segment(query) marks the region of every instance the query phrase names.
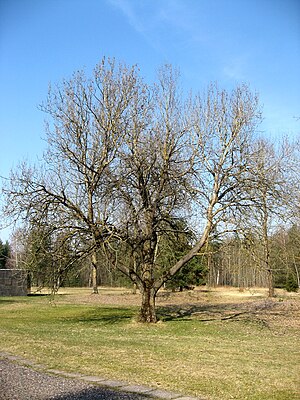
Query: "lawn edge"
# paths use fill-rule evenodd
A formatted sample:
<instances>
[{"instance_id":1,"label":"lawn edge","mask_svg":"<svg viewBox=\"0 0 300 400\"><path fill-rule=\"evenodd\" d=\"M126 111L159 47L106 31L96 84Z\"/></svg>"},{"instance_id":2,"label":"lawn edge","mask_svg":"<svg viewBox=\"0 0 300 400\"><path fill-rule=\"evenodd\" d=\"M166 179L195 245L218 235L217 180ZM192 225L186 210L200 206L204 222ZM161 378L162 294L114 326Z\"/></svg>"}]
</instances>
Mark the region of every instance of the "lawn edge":
<instances>
[{"instance_id":1,"label":"lawn edge","mask_svg":"<svg viewBox=\"0 0 300 400\"><path fill-rule=\"evenodd\" d=\"M44 365L31 361L20 356L13 355L7 352L0 351L0 359L4 359L14 363L16 363L25 367L33 369L43 373L71 379L75 379L83 381L90 384L100 386L121 392L141 394L150 398L148 399L159 399L182 400L207 400L203 397L192 397L177 393L142 385L134 385L124 381L112 380L96 376L92 376L79 373L69 373L63 370L49 369Z\"/></svg>"}]
</instances>

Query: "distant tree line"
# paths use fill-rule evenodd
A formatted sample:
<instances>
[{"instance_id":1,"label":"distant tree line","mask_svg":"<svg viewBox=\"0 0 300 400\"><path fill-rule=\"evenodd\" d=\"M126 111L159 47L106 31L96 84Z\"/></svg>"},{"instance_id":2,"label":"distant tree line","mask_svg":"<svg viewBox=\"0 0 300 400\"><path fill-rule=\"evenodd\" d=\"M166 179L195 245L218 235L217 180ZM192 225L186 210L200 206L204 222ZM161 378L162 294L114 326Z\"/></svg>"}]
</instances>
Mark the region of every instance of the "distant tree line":
<instances>
[{"instance_id":1,"label":"distant tree line","mask_svg":"<svg viewBox=\"0 0 300 400\"><path fill-rule=\"evenodd\" d=\"M298 144L287 141L273 143L257 134L262 115L257 95L244 84L227 91L212 83L200 94L184 94L180 86L179 74L170 64L160 68L155 84L146 83L136 66L130 67L110 59L103 59L95 68L90 78L80 71L70 79L50 88L47 99L40 107L49 117L46 131L48 146L42 163L36 165L20 164L3 184L4 205L3 214L13 223L17 221L20 227L16 259L33 272L38 285L48 284L55 288L67 283L72 284L90 281L95 294L99 284L126 284L129 280L142 295L139 317L140 322L156 322L155 300L158 290L165 286L182 289L199 283L249 285L260 283L268 286L270 296L274 295L275 280L298 279L298 255L292 256L289 242L299 210ZM278 235L280 225L284 226L284 234Z\"/></svg>"},{"instance_id":2,"label":"distant tree line","mask_svg":"<svg viewBox=\"0 0 300 400\"><path fill-rule=\"evenodd\" d=\"M259 237L252 236L252 237L237 235L211 244L211 252L207 258L207 284L211 286L226 285L242 288L261 287L268 287L269 283L269 271L265 269L264 258L264 249ZM296 291L300 286L300 226L295 224L289 228L277 227L268 239L270 248L269 266L272 270L274 288L283 288L289 291Z\"/></svg>"},{"instance_id":3,"label":"distant tree line","mask_svg":"<svg viewBox=\"0 0 300 400\"><path fill-rule=\"evenodd\" d=\"M175 291L179 290L192 289L198 285L219 286L232 286L241 288L268 287L268 273L262 260L263 247L258 237L247 237L236 234L218 240L212 237L203 252L194 258L165 284L165 288ZM19 264L31 272L33 286L58 288L62 286L92 286L92 277L89 257L84 257L76 260L76 255L73 248L63 248L60 243L56 243L57 251L52 251L56 244L48 242L50 237L34 236L33 231L30 236L24 235L22 249L19 254ZM295 224L289 228L277 227L270 238L270 264L274 277L274 288L281 288L291 291L296 291L300 286L300 226ZM97 255L97 261L100 267L97 276L97 286L126 287L134 289L132 281L118 270L111 262L103 252L99 251ZM166 268L183 255L190 247L188 240L167 238L165 242L160 245L159 264ZM129 257L125 250L120 256L124 259ZM7 265L13 265L14 259ZM9 247L8 242L5 248Z\"/></svg>"}]
</instances>

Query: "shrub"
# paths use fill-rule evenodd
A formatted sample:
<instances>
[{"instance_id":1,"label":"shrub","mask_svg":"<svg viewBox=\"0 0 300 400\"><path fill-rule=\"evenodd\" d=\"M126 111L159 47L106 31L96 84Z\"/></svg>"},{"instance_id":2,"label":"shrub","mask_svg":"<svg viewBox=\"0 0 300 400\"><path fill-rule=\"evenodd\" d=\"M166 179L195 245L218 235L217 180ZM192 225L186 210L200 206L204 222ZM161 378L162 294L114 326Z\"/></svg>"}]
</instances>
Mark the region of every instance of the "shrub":
<instances>
[{"instance_id":1,"label":"shrub","mask_svg":"<svg viewBox=\"0 0 300 400\"><path fill-rule=\"evenodd\" d=\"M285 289L289 292L297 292L298 288L299 289L297 281L294 275L290 274L289 274L286 280L285 287Z\"/></svg>"}]
</instances>

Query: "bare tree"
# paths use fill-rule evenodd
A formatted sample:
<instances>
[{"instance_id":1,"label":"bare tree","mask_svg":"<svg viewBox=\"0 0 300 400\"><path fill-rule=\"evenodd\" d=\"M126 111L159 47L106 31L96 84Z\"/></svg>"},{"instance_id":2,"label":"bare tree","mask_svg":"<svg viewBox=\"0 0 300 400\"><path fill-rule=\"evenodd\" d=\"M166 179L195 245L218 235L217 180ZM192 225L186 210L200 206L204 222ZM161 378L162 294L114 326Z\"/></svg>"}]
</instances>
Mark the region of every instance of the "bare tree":
<instances>
[{"instance_id":1,"label":"bare tree","mask_svg":"<svg viewBox=\"0 0 300 400\"><path fill-rule=\"evenodd\" d=\"M168 66L161 69L156 85L146 85L138 75L136 68L128 68L109 60L103 62L95 68L93 79L87 79L82 72L49 92L48 100L41 108L53 118L47 129L49 149L45 157L44 167L33 169L24 164L19 171L12 173L10 183L4 190L7 197L6 213L11 216L22 216L31 223L37 224L44 220L55 229L82 240L96 270L96 250L100 248L108 254L116 267L128 275L141 291L142 299L139 320L143 322L153 322L157 320L155 305L156 295L161 286L202 250L214 230L229 231L241 211L252 202L248 187L251 183L250 168L253 150L253 133L260 118L257 96L252 94L247 86L238 87L230 93L212 84L203 95L195 97L185 97L179 88L178 73ZM160 268L158 257L161 236L178 230L179 225L173 222L184 217L197 233L197 240L190 244L190 250L168 268Z\"/></svg>"},{"instance_id":2,"label":"bare tree","mask_svg":"<svg viewBox=\"0 0 300 400\"><path fill-rule=\"evenodd\" d=\"M136 282L142 293L142 304L139 317L140 321L156 322L155 297L161 286L201 251L206 244L212 231L219 225L225 231L229 230L234 219L244 206L250 203L250 198L246 189L249 185L249 167L252 154L252 133L260 117L257 98L251 94L247 87L238 88L230 94L225 91L221 91L213 84L205 94L183 104L177 94L177 85L171 70L167 69L161 77L157 88L155 100L156 109L155 120L149 129L149 133L145 136L145 130L138 132L134 130L134 136L122 154L121 170L116 174L126 178L119 181L117 187L124 223L124 239L131 247L134 261L138 260L139 269L134 268L135 262L125 266L119 261L119 267ZM167 270L158 268L156 256L159 245L159 236L174 228L173 219L183 215L187 217L194 212L194 220L190 223L198 225L198 240L186 254Z\"/></svg>"},{"instance_id":3,"label":"bare tree","mask_svg":"<svg viewBox=\"0 0 300 400\"><path fill-rule=\"evenodd\" d=\"M177 229L173 222L186 210L190 200L193 153L190 140L192 127L189 115L189 103L182 100L177 81L178 75L169 65L160 71L158 83L151 90L151 95L148 103L141 105L143 112L133 116L133 128L127 137L126 141L119 151L119 165L112 174L112 178L115 194L120 212L120 239L126 242L132 255L130 264L125 265L119 257L117 266L132 279L142 293L142 304L139 319L144 322L156 322L155 303L156 294L165 279L160 276L161 269L157 263L157 255L160 237L167 231L173 231Z\"/></svg>"},{"instance_id":4,"label":"bare tree","mask_svg":"<svg viewBox=\"0 0 300 400\"><path fill-rule=\"evenodd\" d=\"M276 149L274 145L265 139L261 139L256 142L251 165L253 185L249 188L253 201L243 215L243 221L240 227L244 232L249 243L252 256L256 262L267 276L269 297L274 297L274 271L275 265L272 265L271 258L271 242L272 232L275 223L286 219L290 195L287 192L287 172L289 172L291 164L289 160L291 153L291 146L285 141Z\"/></svg>"}]
</instances>

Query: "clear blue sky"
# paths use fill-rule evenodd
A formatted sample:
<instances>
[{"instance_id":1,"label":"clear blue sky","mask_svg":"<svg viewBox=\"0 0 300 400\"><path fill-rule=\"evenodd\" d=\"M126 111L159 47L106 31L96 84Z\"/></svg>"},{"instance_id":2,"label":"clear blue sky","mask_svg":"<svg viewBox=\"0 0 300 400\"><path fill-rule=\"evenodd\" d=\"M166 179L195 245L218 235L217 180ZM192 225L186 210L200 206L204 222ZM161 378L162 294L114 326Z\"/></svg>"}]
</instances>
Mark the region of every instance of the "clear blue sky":
<instances>
[{"instance_id":1,"label":"clear blue sky","mask_svg":"<svg viewBox=\"0 0 300 400\"><path fill-rule=\"evenodd\" d=\"M247 82L252 89L259 92L265 118L262 128L268 135L276 136L284 134L295 135L300 133L300 100L300 0L0 0L0 135L1 141L0 176L8 176L10 169L23 159L35 160L45 148L44 135L44 115L36 107L46 98L49 82L53 83L69 77L73 71L84 68L88 71L105 55L130 64L138 64L146 79L152 80L158 67L165 63L171 63L180 69L184 86L188 89L192 87L194 92L203 89L210 81L218 81L220 86L230 88L240 82ZM6 232L0 232L0 238L6 239Z\"/></svg>"}]
</instances>

